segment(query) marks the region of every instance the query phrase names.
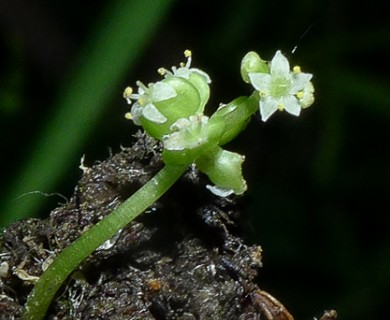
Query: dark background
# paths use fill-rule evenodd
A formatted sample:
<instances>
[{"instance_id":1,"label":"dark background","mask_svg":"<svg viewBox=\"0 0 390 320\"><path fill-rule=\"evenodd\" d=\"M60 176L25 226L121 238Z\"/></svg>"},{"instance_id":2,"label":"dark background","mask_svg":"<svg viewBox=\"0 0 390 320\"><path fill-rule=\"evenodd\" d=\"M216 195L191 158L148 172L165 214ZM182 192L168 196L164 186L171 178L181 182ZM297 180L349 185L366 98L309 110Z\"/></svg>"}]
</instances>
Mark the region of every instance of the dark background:
<instances>
[{"instance_id":1,"label":"dark background","mask_svg":"<svg viewBox=\"0 0 390 320\"><path fill-rule=\"evenodd\" d=\"M250 187L243 201L247 217L245 224L248 241L261 244L264 251L264 265L260 279L263 288L279 298L298 319L307 319L327 308L337 308L340 319L386 319L390 287L390 249L388 196L390 188L389 145L390 105L388 65L390 49L390 23L384 1L283 1L227 0L223 2L130 0L102 1L92 5L77 1L0 0L0 103L1 145L0 218L4 226L14 220L31 216L46 216L53 207L64 201L58 194L69 197L80 175L80 158L85 154L85 164L89 165L130 144L136 128L122 117L129 107L122 98L123 89L139 80L146 82L157 81L156 69L161 66L169 67L183 60L182 52L189 47L193 52L193 65L208 71L213 81L210 108L241 95L250 94L250 88L239 79L239 63L248 50L256 50L265 60L270 60L278 48L295 64L299 64L305 72L313 73L317 101L298 118L282 113L275 114L265 125L256 117L244 133L226 148L246 154L244 173Z\"/></svg>"}]
</instances>

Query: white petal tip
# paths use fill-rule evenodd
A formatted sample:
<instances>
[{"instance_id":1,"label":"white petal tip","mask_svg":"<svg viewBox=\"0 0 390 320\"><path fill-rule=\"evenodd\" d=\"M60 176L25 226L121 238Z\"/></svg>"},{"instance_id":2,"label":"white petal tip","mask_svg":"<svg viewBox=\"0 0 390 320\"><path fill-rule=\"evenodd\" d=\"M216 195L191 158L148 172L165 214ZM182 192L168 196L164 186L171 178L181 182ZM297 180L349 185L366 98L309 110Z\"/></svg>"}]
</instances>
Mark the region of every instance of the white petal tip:
<instances>
[{"instance_id":1,"label":"white petal tip","mask_svg":"<svg viewBox=\"0 0 390 320\"><path fill-rule=\"evenodd\" d=\"M210 185L206 185L206 188L215 195L219 196L220 197L227 197L235 192L231 189L227 189L215 186Z\"/></svg>"}]
</instances>

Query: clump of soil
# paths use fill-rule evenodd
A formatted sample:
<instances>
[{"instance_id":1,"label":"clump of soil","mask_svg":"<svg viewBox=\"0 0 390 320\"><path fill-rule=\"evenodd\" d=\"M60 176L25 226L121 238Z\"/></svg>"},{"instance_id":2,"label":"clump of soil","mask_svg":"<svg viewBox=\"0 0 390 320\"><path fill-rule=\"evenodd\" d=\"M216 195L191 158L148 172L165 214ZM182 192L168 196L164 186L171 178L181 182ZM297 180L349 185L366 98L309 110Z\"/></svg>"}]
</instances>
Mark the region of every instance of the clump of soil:
<instances>
[{"instance_id":1,"label":"clump of soil","mask_svg":"<svg viewBox=\"0 0 390 320\"><path fill-rule=\"evenodd\" d=\"M47 315L47 319L178 319L184 320L201 319L245 320L254 319L281 320L294 319L282 304L259 287L258 272L262 265L260 246L246 244L240 236L240 209L235 198L224 199L215 197L206 190L204 178L192 167L185 176L165 195L144 213L96 250L71 276L58 294ZM0 319L20 319L26 299L34 284L56 255L92 225L96 224L154 175L162 166L160 146L152 139L139 133L134 145L89 168L82 166L83 174L70 201L54 210L46 220L30 219L17 222L5 230L0 239ZM327 320L336 319L335 311L325 312L321 319Z\"/></svg>"}]
</instances>

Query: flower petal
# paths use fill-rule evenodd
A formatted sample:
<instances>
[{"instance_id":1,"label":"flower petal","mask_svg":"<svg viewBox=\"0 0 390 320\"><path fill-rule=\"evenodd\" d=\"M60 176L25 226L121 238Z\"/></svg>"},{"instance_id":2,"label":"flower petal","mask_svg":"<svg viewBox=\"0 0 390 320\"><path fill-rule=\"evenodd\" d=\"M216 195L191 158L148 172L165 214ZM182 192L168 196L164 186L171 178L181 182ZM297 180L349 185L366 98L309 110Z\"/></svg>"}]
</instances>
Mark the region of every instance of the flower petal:
<instances>
[{"instance_id":1,"label":"flower petal","mask_svg":"<svg viewBox=\"0 0 390 320\"><path fill-rule=\"evenodd\" d=\"M185 67L180 67L182 68L175 69L173 70L173 74L177 77L186 78L184 79L189 79L191 72L189 68Z\"/></svg>"},{"instance_id":2,"label":"flower petal","mask_svg":"<svg viewBox=\"0 0 390 320\"><path fill-rule=\"evenodd\" d=\"M290 66L288 61L286 57L282 54L280 50L278 50L270 63L270 71L271 75L276 76L283 76L287 77L290 71Z\"/></svg>"},{"instance_id":3,"label":"flower petal","mask_svg":"<svg viewBox=\"0 0 390 320\"><path fill-rule=\"evenodd\" d=\"M299 105L298 99L294 96L287 96L281 99L281 103L283 104L285 110L289 113L293 115L297 116L300 114L301 108L300 103Z\"/></svg>"},{"instance_id":4,"label":"flower petal","mask_svg":"<svg viewBox=\"0 0 390 320\"><path fill-rule=\"evenodd\" d=\"M210 185L206 185L206 188L215 195L219 196L220 197L226 197L234 193L234 190L232 189L228 189L219 187L214 185L215 186Z\"/></svg>"},{"instance_id":5,"label":"flower petal","mask_svg":"<svg viewBox=\"0 0 390 320\"><path fill-rule=\"evenodd\" d=\"M267 92L270 90L271 76L271 75L263 73L250 73L248 74L250 81L250 82L255 89L262 92Z\"/></svg>"},{"instance_id":6,"label":"flower petal","mask_svg":"<svg viewBox=\"0 0 390 320\"><path fill-rule=\"evenodd\" d=\"M197 116L190 116L189 119L183 118L177 120L171 127L172 130L177 130L163 137L164 144L164 148L171 150L175 150L194 149L200 146L206 142L208 137L207 125L208 121L208 117L203 115Z\"/></svg>"},{"instance_id":7,"label":"flower petal","mask_svg":"<svg viewBox=\"0 0 390 320\"><path fill-rule=\"evenodd\" d=\"M260 101L260 113L262 117L262 121L264 121L264 122L274 113L278 110L278 101L268 96L263 98Z\"/></svg>"},{"instance_id":8,"label":"flower petal","mask_svg":"<svg viewBox=\"0 0 390 320\"><path fill-rule=\"evenodd\" d=\"M170 84L166 83L160 81L160 82L155 83L149 90L149 96L151 100L151 101L156 102L167 100L173 98L177 96L177 94L175 90Z\"/></svg>"},{"instance_id":9,"label":"flower petal","mask_svg":"<svg viewBox=\"0 0 390 320\"><path fill-rule=\"evenodd\" d=\"M175 151L180 151L185 149L185 142L183 138L183 134L179 131L175 131L177 132L170 133L170 134L163 137L164 144L164 148L168 150Z\"/></svg>"},{"instance_id":10,"label":"flower petal","mask_svg":"<svg viewBox=\"0 0 390 320\"><path fill-rule=\"evenodd\" d=\"M138 125L142 125L141 121L140 119L142 115L143 107L137 102L132 106L131 110L130 115L131 113L131 119L133 120L134 124Z\"/></svg>"},{"instance_id":11,"label":"flower petal","mask_svg":"<svg viewBox=\"0 0 390 320\"><path fill-rule=\"evenodd\" d=\"M149 103L143 108L142 113L143 117L155 123L160 124L164 123L168 120L167 119L152 103Z\"/></svg>"},{"instance_id":12,"label":"flower petal","mask_svg":"<svg viewBox=\"0 0 390 320\"><path fill-rule=\"evenodd\" d=\"M308 84L310 81L312 77L312 74L306 73L298 73L293 75L292 80L290 91L291 94L295 94L299 91L303 90Z\"/></svg>"},{"instance_id":13,"label":"flower petal","mask_svg":"<svg viewBox=\"0 0 390 320\"><path fill-rule=\"evenodd\" d=\"M207 83L211 83L211 79L209 75L205 72L199 69L195 68L191 68L190 70L191 72L196 73L204 77Z\"/></svg>"}]
</instances>

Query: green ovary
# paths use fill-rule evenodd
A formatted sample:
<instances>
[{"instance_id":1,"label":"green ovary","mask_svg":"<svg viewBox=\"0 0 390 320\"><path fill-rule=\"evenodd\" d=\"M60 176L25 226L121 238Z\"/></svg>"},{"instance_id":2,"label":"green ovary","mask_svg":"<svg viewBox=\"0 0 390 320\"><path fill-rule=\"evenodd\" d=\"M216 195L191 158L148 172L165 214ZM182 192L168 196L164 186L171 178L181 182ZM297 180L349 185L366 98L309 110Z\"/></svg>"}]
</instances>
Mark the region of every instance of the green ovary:
<instances>
[{"instance_id":1,"label":"green ovary","mask_svg":"<svg viewBox=\"0 0 390 320\"><path fill-rule=\"evenodd\" d=\"M285 96L289 94L289 91L291 84L289 80L285 78L280 77L272 80L270 87L271 90L270 91L271 96L277 98Z\"/></svg>"}]
</instances>

